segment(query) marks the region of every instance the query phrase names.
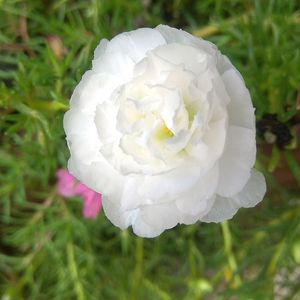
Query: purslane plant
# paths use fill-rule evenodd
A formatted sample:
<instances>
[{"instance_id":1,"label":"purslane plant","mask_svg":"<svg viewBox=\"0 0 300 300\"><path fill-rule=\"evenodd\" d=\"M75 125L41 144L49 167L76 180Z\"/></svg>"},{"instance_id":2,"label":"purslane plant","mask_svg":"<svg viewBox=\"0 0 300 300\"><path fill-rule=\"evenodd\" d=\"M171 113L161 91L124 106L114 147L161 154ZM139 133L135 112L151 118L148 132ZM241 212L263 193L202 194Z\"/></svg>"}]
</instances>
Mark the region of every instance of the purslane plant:
<instances>
[{"instance_id":1,"label":"purslane plant","mask_svg":"<svg viewBox=\"0 0 300 300\"><path fill-rule=\"evenodd\" d=\"M255 117L250 95L240 74L227 58L212 43L195 37L184 31L161 25L153 29L145 28L120 34L110 41L103 39L95 51L92 70L86 72L73 93L70 103L70 109L65 115L64 126L71 155L68 166L71 173L86 185L103 195L103 205L105 213L112 223L123 229L131 225L136 234L145 237L154 237L179 223L192 224L199 220L206 222L220 222L231 218L240 207L252 207L262 200L266 190L264 176L253 168L256 156Z\"/></svg>"}]
</instances>

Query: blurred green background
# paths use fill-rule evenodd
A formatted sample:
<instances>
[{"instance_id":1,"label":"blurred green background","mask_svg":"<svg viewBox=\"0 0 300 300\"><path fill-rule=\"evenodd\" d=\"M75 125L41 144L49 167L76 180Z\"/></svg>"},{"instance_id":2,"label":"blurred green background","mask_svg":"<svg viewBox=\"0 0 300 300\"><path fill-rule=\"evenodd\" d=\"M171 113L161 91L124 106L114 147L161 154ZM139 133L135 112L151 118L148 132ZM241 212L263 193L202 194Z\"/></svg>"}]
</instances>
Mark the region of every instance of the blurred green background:
<instances>
[{"instance_id":1,"label":"blurred green background","mask_svg":"<svg viewBox=\"0 0 300 300\"><path fill-rule=\"evenodd\" d=\"M300 299L300 150L299 146L300 128L300 0L294 0L126 0L56 0L33 1L0 0L0 183L1 215L0 300L29 299L79 299L160 299L164 300L183 299L231 299L235 300ZM257 168L264 172L268 183L268 192L263 202L254 209L241 209L233 219L223 224L198 223L190 226L178 226L154 239L142 239L134 236L130 230L123 232L111 225L102 212L95 221L82 218L82 202L80 198L65 199L56 194L56 169L65 167L69 155L64 137L62 121L71 93L85 71L90 68L93 51L101 38L110 38L120 32L145 26L152 27L162 23L184 29L213 42L229 57L244 77L256 107L258 152Z\"/></svg>"}]
</instances>

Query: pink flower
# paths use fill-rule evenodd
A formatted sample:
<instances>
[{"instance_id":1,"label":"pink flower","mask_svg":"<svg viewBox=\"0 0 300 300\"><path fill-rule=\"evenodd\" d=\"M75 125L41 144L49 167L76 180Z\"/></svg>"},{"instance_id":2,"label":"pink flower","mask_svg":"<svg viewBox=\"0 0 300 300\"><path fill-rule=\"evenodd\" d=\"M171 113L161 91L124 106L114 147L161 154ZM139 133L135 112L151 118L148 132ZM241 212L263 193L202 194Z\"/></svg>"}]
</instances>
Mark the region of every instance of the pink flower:
<instances>
[{"instance_id":1,"label":"pink flower","mask_svg":"<svg viewBox=\"0 0 300 300\"><path fill-rule=\"evenodd\" d=\"M59 170L58 170L56 174L58 178L57 190L59 195L66 197L72 197L78 194L76 188L76 184L77 184L76 180L67 170L61 169Z\"/></svg>"},{"instance_id":2,"label":"pink flower","mask_svg":"<svg viewBox=\"0 0 300 300\"><path fill-rule=\"evenodd\" d=\"M102 206L102 198L100 194L92 190L85 185L79 182L66 170L60 168L56 174L58 178L57 189L58 194L64 197L72 197L78 195L82 197L84 202L83 205L83 214L85 218L96 218Z\"/></svg>"}]
</instances>

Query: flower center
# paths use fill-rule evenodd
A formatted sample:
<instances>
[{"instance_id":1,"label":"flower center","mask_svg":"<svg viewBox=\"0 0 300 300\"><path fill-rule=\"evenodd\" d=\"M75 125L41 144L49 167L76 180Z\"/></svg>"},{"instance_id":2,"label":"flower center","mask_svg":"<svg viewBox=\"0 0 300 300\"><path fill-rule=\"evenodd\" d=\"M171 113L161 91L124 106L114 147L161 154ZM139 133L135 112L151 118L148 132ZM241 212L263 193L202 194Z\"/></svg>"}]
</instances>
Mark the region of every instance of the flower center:
<instances>
[{"instance_id":1,"label":"flower center","mask_svg":"<svg viewBox=\"0 0 300 300\"><path fill-rule=\"evenodd\" d=\"M173 133L168 127L164 126L160 128L156 131L155 137L160 141L163 141L167 139L171 138L175 135Z\"/></svg>"}]
</instances>

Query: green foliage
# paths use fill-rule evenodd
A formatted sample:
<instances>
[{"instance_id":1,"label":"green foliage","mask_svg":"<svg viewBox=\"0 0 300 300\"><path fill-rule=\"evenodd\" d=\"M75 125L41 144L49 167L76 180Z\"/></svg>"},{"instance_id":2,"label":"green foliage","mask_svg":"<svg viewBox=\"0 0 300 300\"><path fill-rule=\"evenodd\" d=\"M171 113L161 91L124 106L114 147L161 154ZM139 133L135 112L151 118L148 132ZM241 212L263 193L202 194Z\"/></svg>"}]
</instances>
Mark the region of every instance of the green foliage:
<instances>
[{"instance_id":1,"label":"green foliage","mask_svg":"<svg viewBox=\"0 0 300 300\"><path fill-rule=\"evenodd\" d=\"M253 299L258 300L275 299L276 279L281 276L282 287L289 287L289 295L278 299L300 299L299 286L292 276L300 267L300 178L298 138L300 114L300 5L298 0L204 0L200 1L184 0L169 1L159 0L116 0L88 1L78 0L40 1L0 0L0 180L1 220L0 292L2 299L79 299L186 299ZM68 155L62 124L62 118L72 91L84 72L90 67L93 50L101 38L110 38L119 32L143 26L154 26L160 23L180 27L217 43L224 54L228 55L241 72L251 92L256 109L260 136L257 167L264 171L268 181L269 192L262 204L253 209L241 210L228 224L197 224L189 226L178 226L157 238L144 240L133 235L130 230L123 232L112 226L102 212L96 220L84 220L81 213L82 205L80 198L66 199L56 195L56 169L66 166ZM290 133L291 137L278 145L277 141ZM265 114L273 114L273 120L270 124Z\"/></svg>"}]
</instances>

